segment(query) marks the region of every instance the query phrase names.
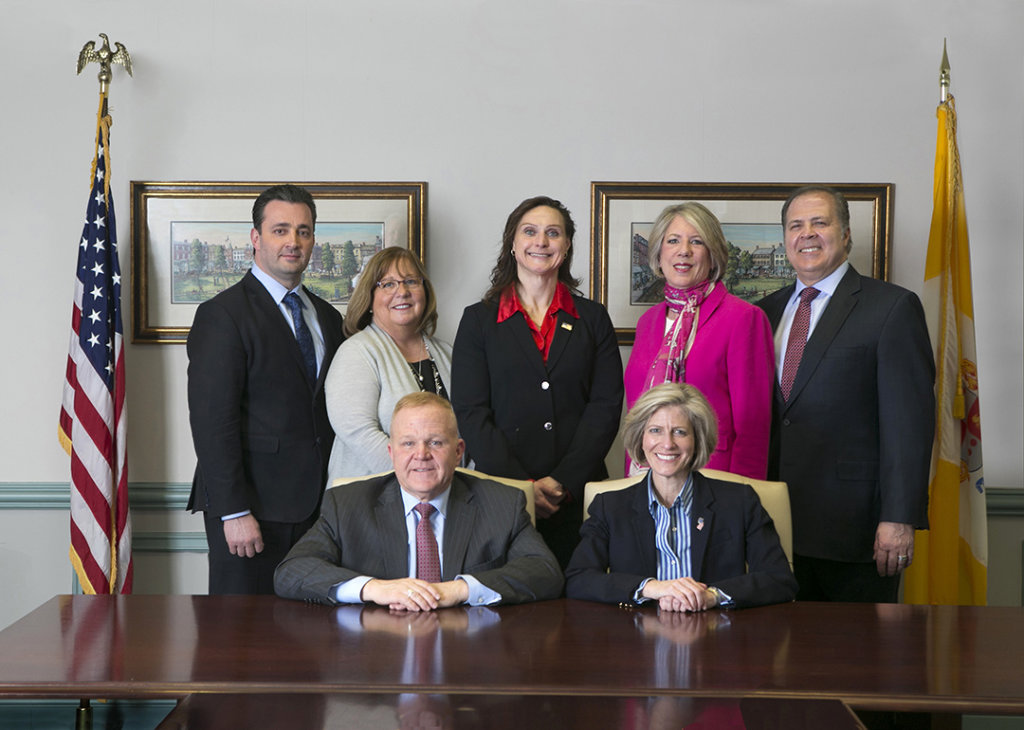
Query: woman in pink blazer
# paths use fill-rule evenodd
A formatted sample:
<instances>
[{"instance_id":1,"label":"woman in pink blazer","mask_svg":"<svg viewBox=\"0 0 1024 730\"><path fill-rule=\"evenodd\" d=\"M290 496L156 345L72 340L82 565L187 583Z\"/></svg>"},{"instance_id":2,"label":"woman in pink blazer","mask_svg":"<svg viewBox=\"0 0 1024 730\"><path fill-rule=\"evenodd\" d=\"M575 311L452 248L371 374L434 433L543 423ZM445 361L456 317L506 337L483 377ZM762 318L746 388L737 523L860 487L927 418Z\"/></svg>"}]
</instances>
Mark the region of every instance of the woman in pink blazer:
<instances>
[{"instance_id":1,"label":"woman in pink blazer","mask_svg":"<svg viewBox=\"0 0 1024 730\"><path fill-rule=\"evenodd\" d=\"M644 391L663 382L685 382L696 386L712 405L718 420L719 442L706 467L762 479L766 477L775 364L773 335L767 318L760 309L728 293L722 280L728 263L728 251L721 224L712 212L698 202L687 202L664 209L651 229L649 259L652 272L665 279L664 300L647 311L638 321L636 338L623 378L628 409ZM627 459L627 474L634 469Z\"/></svg>"}]
</instances>

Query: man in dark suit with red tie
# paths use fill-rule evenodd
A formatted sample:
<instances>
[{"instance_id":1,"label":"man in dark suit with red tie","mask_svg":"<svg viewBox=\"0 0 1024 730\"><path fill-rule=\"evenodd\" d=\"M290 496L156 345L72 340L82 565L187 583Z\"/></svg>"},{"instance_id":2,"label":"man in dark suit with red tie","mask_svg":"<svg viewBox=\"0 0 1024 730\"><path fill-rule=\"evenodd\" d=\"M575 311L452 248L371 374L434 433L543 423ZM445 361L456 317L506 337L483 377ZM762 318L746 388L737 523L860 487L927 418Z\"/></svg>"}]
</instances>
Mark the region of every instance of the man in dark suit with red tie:
<instances>
[{"instance_id":1,"label":"man in dark suit with red tie","mask_svg":"<svg viewBox=\"0 0 1024 730\"><path fill-rule=\"evenodd\" d=\"M800 585L798 600L896 602L900 574L913 561L914 529L927 527L928 482L935 413L933 357L922 307L917 296L908 290L859 274L847 261L851 243L848 204L840 192L815 185L794 191L781 210L786 252L799 280L759 302L775 330L778 375L774 398L769 477L789 484L793 520L794 572Z\"/></svg>"},{"instance_id":2,"label":"man in dark suit with red tie","mask_svg":"<svg viewBox=\"0 0 1024 730\"><path fill-rule=\"evenodd\" d=\"M300 285L314 247L315 203L307 190L292 185L277 185L261 193L253 207L253 267L241 281L199 306L188 339L188 400L197 464L188 509L203 511L209 547L209 593L273 593L273 571L290 548L314 522L318 514L333 435L326 412L323 384L331 360L342 339L342 317L335 308Z\"/></svg>"}]
</instances>

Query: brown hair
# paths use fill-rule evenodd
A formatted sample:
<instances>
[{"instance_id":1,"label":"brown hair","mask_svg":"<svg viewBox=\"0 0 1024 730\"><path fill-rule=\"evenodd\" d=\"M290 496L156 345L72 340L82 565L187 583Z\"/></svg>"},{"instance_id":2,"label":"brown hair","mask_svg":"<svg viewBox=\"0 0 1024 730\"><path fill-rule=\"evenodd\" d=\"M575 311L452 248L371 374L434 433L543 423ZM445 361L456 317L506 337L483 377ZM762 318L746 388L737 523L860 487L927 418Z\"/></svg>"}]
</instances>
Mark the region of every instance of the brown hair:
<instances>
[{"instance_id":1,"label":"brown hair","mask_svg":"<svg viewBox=\"0 0 1024 730\"><path fill-rule=\"evenodd\" d=\"M393 265L400 271L405 268L410 269L414 275L424 280L425 302L423 313L416 331L430 335L434 333L438 316L437 312L435 291L419 259L408 249L396 246L385 248L373 255L363 268L355 289L350 299L344 325L344 331L347 337L366 328L372 320L373 295L377 288L377 284Z\"/></svg>"},{"instance_id":2,"label":"brown hair","mask_svg":"<svg viewBox=\"0 0 1024 730\"><path fill-rule=\"evenodd\" d=\"M571 291L578 293L579 279L574 278L571 273L571 266L574 248L572 244L575 231L575 225L567 208L558 200L545 196L536 196L523 201L508 215L497 260L491 274L491 285L483 297L484 301L496 303L500 300L501 293L510 285L517 281L517 266L512 250L516 232L522 218L532 209L544 206L553 208L561 214L569 245L563 261L558 270L558 280L568 286Z\"/></svg>"}]
</instances>

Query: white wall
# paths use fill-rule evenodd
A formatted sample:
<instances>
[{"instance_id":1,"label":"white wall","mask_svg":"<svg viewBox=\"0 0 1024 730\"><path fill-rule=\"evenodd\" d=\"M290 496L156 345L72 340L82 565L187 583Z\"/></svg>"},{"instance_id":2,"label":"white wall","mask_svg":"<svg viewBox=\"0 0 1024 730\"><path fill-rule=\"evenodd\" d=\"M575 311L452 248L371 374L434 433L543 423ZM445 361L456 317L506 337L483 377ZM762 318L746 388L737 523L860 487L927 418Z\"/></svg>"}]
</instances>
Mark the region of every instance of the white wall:
<instances>
[{"instance_id":1,"label":"white wall","mask_svg":"<svg viewBox=\"0 0 1024 730\"><path fill-rule=\"evenodd\" d=\"M896 186L892 270L895 282L920 291L930 215L939 67L943 37L948 37L973 254L986 476L990 486L1022 487L1024 298L1024 97L1024 5L1016 0L866 0L825 4L806 0L683 2L677 0L349 1L180 0L174 3L64 0L0 0L0 66L6 71L0 149L4 173L0 209L7 241L0 291L6 293L5 356L1 361L0 482L27 484L67 480L68 463L55 438L68 332L72 277L95 129L96 65L79 77L72 73L80 47L102 30L129 47L136 69L131 80L117 67L111 93L113 159L122 267L129 274L129 180L428 180L428 268L441 296L440 335L452 339L462 309L484 290L506 213L524 197L545 192L566 201L579 226L576 274L588 273L589 183L593 180L894 182ZM185 350L181 346L128 346L131 480L185 483L194 467L185 400ZM66 543L66 521L59 520L36 531L38 538ZM41 571L63 586L69 570L64 556ZM20 568L0 563L0 581L9 584ZM4 604L0 626L24 611Z\"/></svg>"}]
</instances>

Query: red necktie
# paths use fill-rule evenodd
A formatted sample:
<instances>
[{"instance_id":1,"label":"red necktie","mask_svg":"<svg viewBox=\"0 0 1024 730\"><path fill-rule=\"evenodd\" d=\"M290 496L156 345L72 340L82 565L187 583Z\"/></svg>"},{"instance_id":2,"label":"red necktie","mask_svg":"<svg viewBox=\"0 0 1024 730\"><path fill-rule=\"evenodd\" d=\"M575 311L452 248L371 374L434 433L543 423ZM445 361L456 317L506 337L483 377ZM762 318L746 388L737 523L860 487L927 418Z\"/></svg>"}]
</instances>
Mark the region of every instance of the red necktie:
<instances>
[{"instance_id":1,"label":"red necktie","mask_svg":"<svg viewBox=\"0 0 1024 730\"><path fill-rule=\"evenodd\" d=\"M788 400L799 364L803 354L808 336L810 318L811 302L821 292L813 287L807 287L801 291L799 305L791 326L787 344L780 384L784 400Z\"/></svg>"},{"instance_id":2,"label":"red necktie","mask_svg":"<svg viewBox=\"0 0 1024 730\"><path fill-rule=\"evenodd\" d=\"M441 581L441 572L436 539L430 521L430 516L436 511L434 506L428 503L421 502L413 508L421 515L416 530L416 578L432 583L437 583Z\"/></svg>"}]
</instances>

